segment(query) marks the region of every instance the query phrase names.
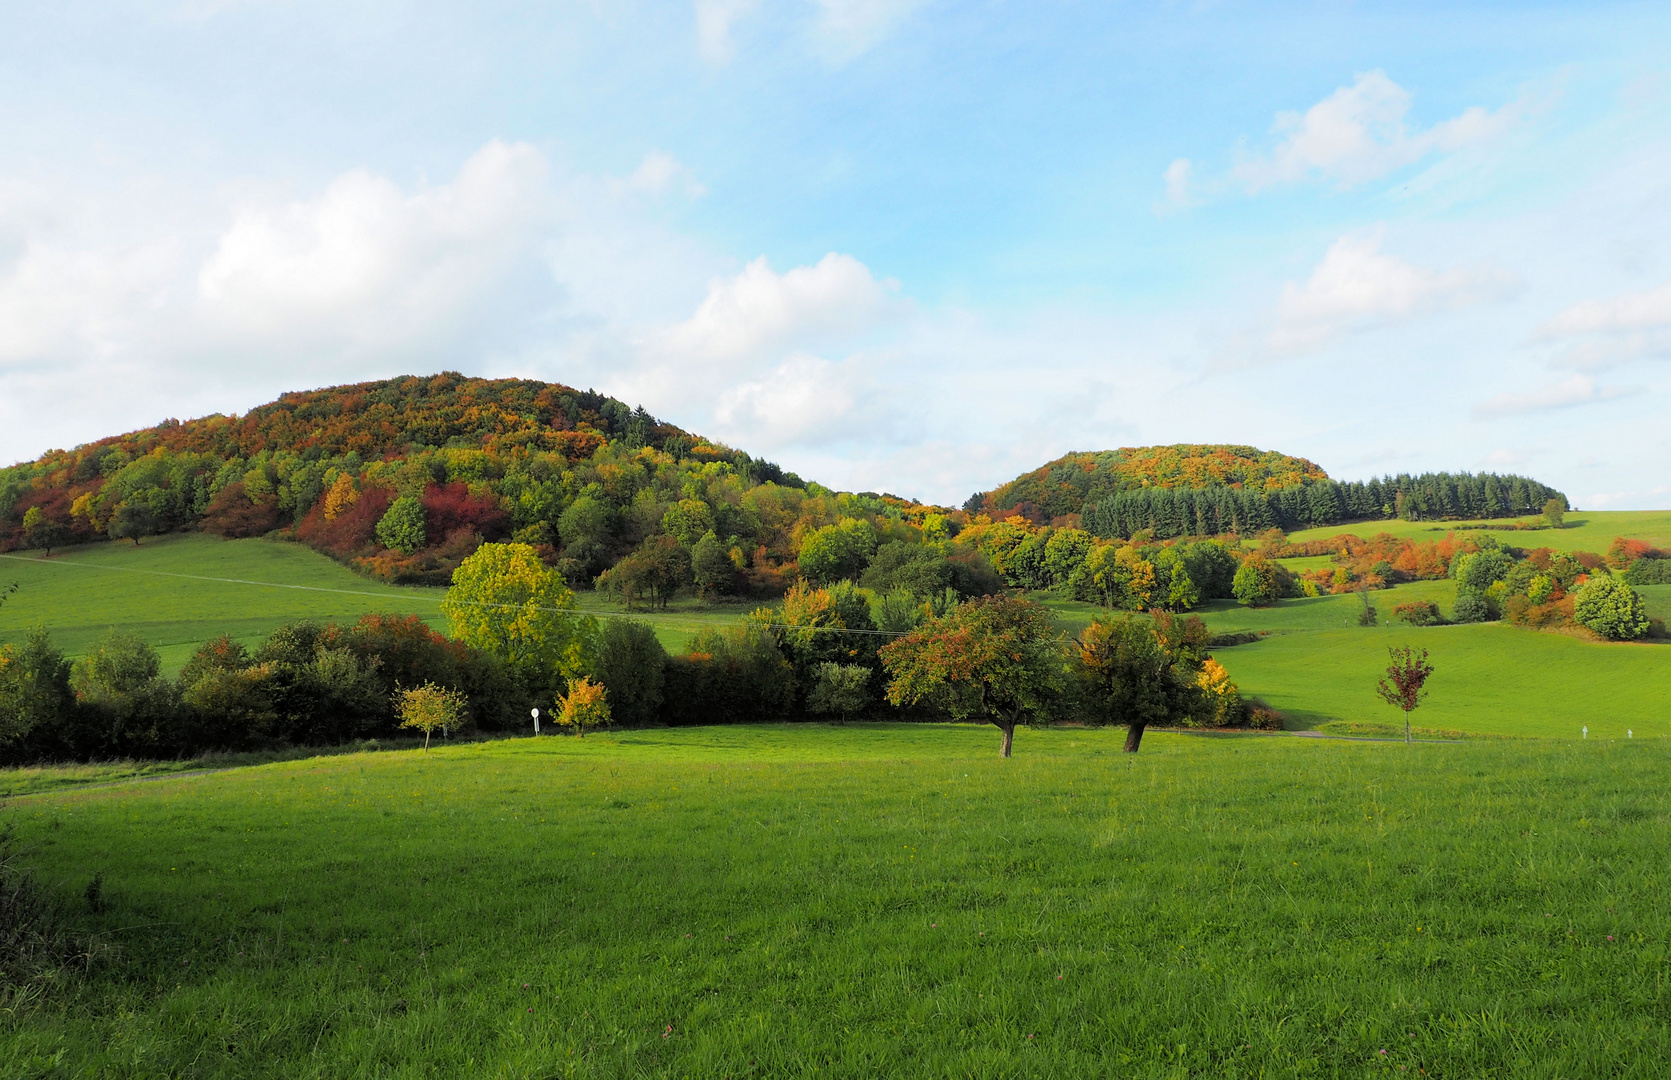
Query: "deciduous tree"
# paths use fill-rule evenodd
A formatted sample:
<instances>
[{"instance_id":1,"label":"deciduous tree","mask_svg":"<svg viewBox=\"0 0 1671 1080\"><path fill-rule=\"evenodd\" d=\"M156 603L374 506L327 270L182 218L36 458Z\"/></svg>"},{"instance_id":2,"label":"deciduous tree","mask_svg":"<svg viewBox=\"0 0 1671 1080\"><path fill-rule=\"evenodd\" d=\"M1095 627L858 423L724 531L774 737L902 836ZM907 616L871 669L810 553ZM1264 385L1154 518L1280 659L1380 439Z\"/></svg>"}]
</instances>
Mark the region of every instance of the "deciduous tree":
<instances>
[{"instance_id":1,"label":"deciduous tree","mask_svg":"<svg viewBox=\"0 0 1671 1080\"><path fill-rule=\"evenodd\" d=\"M484 544L458 567L441 608L451 622L454 637L474 648L497 655L530 692L549 691L584 669L596 630L595 620L576 614L574 596L557 573L544 565L534 548L524 544Z\"/></svg>"},{"instance_id":2,"label":"deciduous tree","mask_svg":"<svg viewBox=\"0 0 1671 1080\"><path fill-rule=\"evenodd\" d=\"M1385 676L1377 683L1377 694L1385 701L1401 709L1404 713L1407 743L1412 741L1410 714L1419 704L1425 693L1425 683L1435 669L1427 662L1428 652L1425 648L1418 652L1409 646L1389 647L1390 663Z\"/></svg>"},{"instance_id":3,"label":"deciduous tree","mask_svg":"<svg viewBox=\"0 0 1671 1080\"><path fill-rule=\"evenodd\" d=\"M573 729L577 737L583 737L585 730L607 725L612 719L605 686L591 682L589 678L583 677L571 683L567 694L562 698L561 707L554 721L559 725Z\"/></svg>"},{"instance_id":4,"label":"deciduous tree","mask_svg":"<svg viewBox=\"0 0 1671 1080\"><path fill-rule=\"evenodd\" d=\"M1050 613L1041 605L1021 598L993 597L967 601L882 648L881 660L891 679L886 698L895 706L928 702L941 707L957 719L979 718L991 722L1002 731L1001 757L1011 757L1014 728L1026 718L1040 716L1060 687L1065 660Z\"/></svg>"},{"instance_id":5,"label":"deciduous tree","mask_svg":"<svg viewBox=\"0 0 1671 1080\"><path fill-rule=\"evenodd\" d=\"M397 703L400 719L400 727L421 730L425 736L424 748L427 752L433 731L457 727L466 714L467 701L461 693L426 682L423 686L401 690L397 696Z\"/></svg>"}]
</instances>

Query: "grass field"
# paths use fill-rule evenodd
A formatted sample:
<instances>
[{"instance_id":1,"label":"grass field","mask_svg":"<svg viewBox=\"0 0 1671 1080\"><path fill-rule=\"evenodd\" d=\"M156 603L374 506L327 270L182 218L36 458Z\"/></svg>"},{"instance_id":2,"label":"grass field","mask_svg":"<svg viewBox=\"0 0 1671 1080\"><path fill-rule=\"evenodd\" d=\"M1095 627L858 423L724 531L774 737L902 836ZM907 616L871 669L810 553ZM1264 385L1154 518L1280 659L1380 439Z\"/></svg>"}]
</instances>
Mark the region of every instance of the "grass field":
<instances>
[{"instance_id":1,"label":"grass field","mask_svg":"<svg viewBox=\"0 0 1671 1080\"><path fill-rule=\"evenodd\" d=\"M45 625L66 653L78 657L112 627L135 631L159 650L167 671L177 671L199 643L226 633L252 647L283 622L304 618L351 623L367 612L417 613L445 633L448 621L438 613L443 588L389 586L367 579L302 546L256 539L229 541L202 535L183 534L149 539L142 545L100 544L65 550L46 560L32 553L0 557L0 586L16 580L21 589L0 608L0 642L20 642L36 625ZM664 612L630 611L601 595L585 591L578 596L581 608L600 614L628 614L651 621L669 651L682 651L688 638L700 628L731 623L754 604L706 606L689 599Z\"/></svg>"},{"instance_id":2,"label":"grass field","mask_svg":"<svg viewBox=\"0 0 1671 1080\"><path fill-rule=\"evenodd\" d=\"M1495 535L1506 544L1528 548L1547 547L1562 551L1584 550L1605 553L1614 539L1621 536L1640 539L1655 546L1671 547L1671 510L1655 511L1576 511L1566 515L1564 528L1529 531L1496 531ZM1367 538L1382 533L1419 540L1441 539L1448 532L1509 523L1504 520L1489 522L1444 522L1391 520L1350 524L1297 531L1288 535L1291 542L1322 539L1345 533Z\"/></svg>"},{"instance_id":3,"label":"grass field","mask_svg":"<svg viewBox=\"0 0 1671 1080\"><path fill-rule=\"evenodd\" d=\"M42 878L81 907L74 918L115 953L31 1006L0 1012L0 1075L24 1077L934 1077L1659 1076L1671 1046L1671 935L1662 840L1671 816L1667 740L1403 744L1152 734L1137 757L1119 754L1120 730L1022 730L1013 761L999 761L990 727L794 726L673 730L352 755L21 799L12 808ZM105 910L93 915L78 896L94 872L104 873Z\"/></svg>"}]
</instances>

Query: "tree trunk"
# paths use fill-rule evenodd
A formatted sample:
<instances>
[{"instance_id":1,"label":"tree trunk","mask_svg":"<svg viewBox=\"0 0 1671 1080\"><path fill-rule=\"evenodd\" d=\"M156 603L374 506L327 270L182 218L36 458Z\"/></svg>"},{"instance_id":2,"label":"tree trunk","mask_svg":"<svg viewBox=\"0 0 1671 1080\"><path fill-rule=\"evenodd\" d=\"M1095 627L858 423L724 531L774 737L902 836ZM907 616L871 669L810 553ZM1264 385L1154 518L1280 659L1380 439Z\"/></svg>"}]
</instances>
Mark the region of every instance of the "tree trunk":
<instances>
[{"instance_id":1,"label":"tree trunk","mask_svg":"<svg viewBox=\"0 0 1671 1080\"><path fill-rule=\"evenodd\" d=\"M424 752L429 749L431 731L427 729L425 731L425 737Z\"/></svg>"},{"instance_id":2,"label":"tree trunk","mask_svg":"<svg viewBox=\"0 0 1671 1080\"><path fill-rule=\"evenodd\" d=\"M1138 753L1146 725L1142 723L1131 723L1128 727L1128 735L1123 748L1126 753Z\"/></svg>"},{"instance_id":3,"label":"tree trunk","mask_svg":"<svg viewBox=\"0 0 1671 1080\"><path fill-rule=\"evenodd\" d=\"M1410 715L1410 710L1405 710L1406 724L1406 740L1407 744L1413 743Z\"/></svg>"},{"instance_id":4,"label":"tree trunk","mask_svg":"<svg viewBox=\"0 0 1671 1080\"><path fill-rule=\"evenodd\" d=\"M1000 757L1007 759L1011 757L1014 730L1015 724L1012 722L1008 724L998 723L1002 733L1002 739Z\"/></svg>"}]
</instances>

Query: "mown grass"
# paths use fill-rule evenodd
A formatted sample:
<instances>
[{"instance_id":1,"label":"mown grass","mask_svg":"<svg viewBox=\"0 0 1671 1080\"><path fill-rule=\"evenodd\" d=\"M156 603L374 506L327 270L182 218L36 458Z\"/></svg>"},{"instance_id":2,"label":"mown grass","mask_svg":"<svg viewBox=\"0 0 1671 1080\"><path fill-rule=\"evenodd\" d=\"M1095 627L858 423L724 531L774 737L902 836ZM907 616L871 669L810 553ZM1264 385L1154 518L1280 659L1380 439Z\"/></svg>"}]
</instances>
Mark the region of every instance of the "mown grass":
<instances>
[{"instance_id":1,"label":"mown grass","mask_svg":"<svg viewBox=\"0 0 1671 1080\"><path fill-rule=\"evenodd\" d=\"M1562 551L1585 550L1604 553L1616 537L1637 538L1659 547L1671 546L1671 510L1653 511L1576 511L1566 515L1563 529L1492 531L1503 543L1530 549L1544 547ZM1302 530L1289 534L1289 540L1296 543L1347 534L1368 538L1381 533L1422 541L1442 539L1447 532L1463 532L1488 526L1510 524L1507 520L1465 522L1461 521L1413 521L1391 520L1358 523ZM1536 523L1542 518L1518 519Z\"/></svg>"},{"instance_id":2,"label":"mown grass","mask_svg":"<svg viewBox=\"0 0 1671 1080\"><path fill-rule=\"evenodd\" d=\"M102 871L105 910L76 917L117 955L27 1012L0 1013L0 1075L164 1077L833 1077L1660 1076L1671 1043L1665 833L1671 745L1662 740L1401 745L1284 738L1151 735L1139 756L1119 754L1119 730L1023 730L1013 761L997 761L992 729L885 725L685 729L339 757L22 800L14 808L43 878L69 897Z\"/></svg>"}]
</instances>

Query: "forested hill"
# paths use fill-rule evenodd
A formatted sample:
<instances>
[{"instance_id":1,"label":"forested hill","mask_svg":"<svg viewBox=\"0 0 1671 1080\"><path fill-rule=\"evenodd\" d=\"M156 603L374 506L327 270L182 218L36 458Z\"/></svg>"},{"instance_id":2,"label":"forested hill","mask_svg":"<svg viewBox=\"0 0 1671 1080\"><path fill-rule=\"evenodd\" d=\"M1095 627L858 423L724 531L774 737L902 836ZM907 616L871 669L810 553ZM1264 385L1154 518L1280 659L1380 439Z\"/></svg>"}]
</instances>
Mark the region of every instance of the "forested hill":
<instances>
[{"instance_id":1,"label":"forested hill","mask_svg":"<svg viewBox=\"0 0 1671 1080\"><path fill-rule=\"evenodd\" d=\"M196 527L228 536L263 535L277 530L389 580L440 581L480 541L515 537L542 547L578 580L588 579L660 529L668 510L682 506L683 531L714 532L741 561L764 542L784 548L803 499L837 498L770 463L689 433L605 395L537 381L479 379L444 373L287 394L246 414L165 423L0 470L0 549L45 548L107 536L140 542L149 535ZM820 516L839 516L833 502ZM750 492L758 508L743 508Z\"/></svg>"},{"instance_id":2,"label":"forested hill","mask_svg":"<svg viewBox=\"0 0 1671 1080\"><path fill-rule=\"evenodd\" d=\"M964 504L967 511L985 513L999 520L1016 514L1040 522L1080 513L1086 504L1123 491L1144 488L1204 488L1222 486L1252 490L1275 490L1328 478L1323 469L1310 461L1248 446L1205 444L1182 444L1066 454L989 492L976 494Z\"/></svg>"},{"instance_id":3,"label":"forested hill","mask_svg":"<svg viewBox=\"0 0 1671 1080\"><path fill-rule=\"evenodd\" d=\"M1041 525L1077 517L1084 529L1103 537L1130 537L1145 531L1162 538L1260 532L1273 527L1285 529L1380 519L1484 519L1540 513L1551 499L1566 507L1565 495L1533 479L1514 475L1434 473L1390 476L1364 481L1336 482L1311 461L1248 446L1183 444L1065 455L988 493L976 493L964 509L1000 520L1019 515Z\"/></svg>"}]
</instances>

